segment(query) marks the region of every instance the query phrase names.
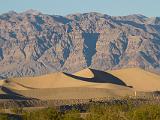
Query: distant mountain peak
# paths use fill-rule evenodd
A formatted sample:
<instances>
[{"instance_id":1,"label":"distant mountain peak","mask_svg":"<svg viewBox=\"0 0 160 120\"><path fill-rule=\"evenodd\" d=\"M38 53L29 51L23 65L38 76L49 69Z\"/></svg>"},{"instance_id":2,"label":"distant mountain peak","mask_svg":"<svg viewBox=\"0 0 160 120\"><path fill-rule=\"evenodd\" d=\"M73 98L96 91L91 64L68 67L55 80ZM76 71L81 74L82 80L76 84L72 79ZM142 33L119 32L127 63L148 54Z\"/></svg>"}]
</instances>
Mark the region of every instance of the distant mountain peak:
<instances>
[{"instance_id":1,"label":"distant mountain peak","mask_svg":"<svg viewBox=\"0 0 160 120\"><path fill-rule=\"evenodd\" d=\"M28 9L30 10L26 10L26 11L22 13L25 14L30 14L37 15L42 13L37 10L32 9Z\"/></svg>"},{"instance_id":2,"label":"distant mountain peak","mask_svg":"<svg viewBox=\"0 0 160 120\"><path fill-rule=\"evenodd\" d=\"M148 23L151 24L159 24L160 26L160 17L152 17L148 19Z\"/></svg>"},{"instance_id":3,"label":"distant mountain peak","mask_svg":"<svg viewBox=\"0 0 160 120\"><path fill-rule=\"evenodd\" d=\"M133 14L128 16L135 16L141 18L149 18L141 14Z\"/></svg>"},{"instance_id":4,"label":"distant mountain peak","mask_svg":"<svg viewBox=\"0 0 160 120\"><path fill-rule=\"evenodd\" d=\"M104 16L108 16L110 15L100 13L98 12L89 12L87 13L81 13L69 14L66 16L98 16L103 17Z\"/></svg>"}]
</instances>

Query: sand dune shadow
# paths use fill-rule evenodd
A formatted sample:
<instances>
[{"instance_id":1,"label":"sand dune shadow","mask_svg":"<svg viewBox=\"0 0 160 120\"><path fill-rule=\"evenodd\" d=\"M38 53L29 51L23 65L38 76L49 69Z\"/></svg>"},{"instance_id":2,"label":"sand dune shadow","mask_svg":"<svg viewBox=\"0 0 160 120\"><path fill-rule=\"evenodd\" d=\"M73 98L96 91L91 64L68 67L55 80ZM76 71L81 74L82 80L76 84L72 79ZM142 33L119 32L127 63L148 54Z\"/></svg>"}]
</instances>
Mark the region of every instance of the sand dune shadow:
<instances>
[{"instance_id":1,"label":"sand dune shadow","mask_svg":"<svg viewBox=\"0 0 160 120\"><path fill-rule=\"evenodd\" d=\"M94 77L92 78L87 78L74 75L66 73L63 73L66 75L75 79L89 82L100 83L110 83L118 85L127 86L128 87L125 82L124 82L120 79L116 77L109 73L98 70L92 69L90 69L91 71L94 75Z\"/></svg>"},{"instance_id":2,"label":"sand dune shadow","mask_svg":"<svg viewBox=\"0 0 160 120\"><path fill-rule=\"evenodd\" d=\"M15 92L11 90L10 89L3 86L1 86L1 90L7 94L0 94L0 99L11 99L22 100L26 100L29 98L26 98L26 97Z\"/></svg>"}]
</instances>

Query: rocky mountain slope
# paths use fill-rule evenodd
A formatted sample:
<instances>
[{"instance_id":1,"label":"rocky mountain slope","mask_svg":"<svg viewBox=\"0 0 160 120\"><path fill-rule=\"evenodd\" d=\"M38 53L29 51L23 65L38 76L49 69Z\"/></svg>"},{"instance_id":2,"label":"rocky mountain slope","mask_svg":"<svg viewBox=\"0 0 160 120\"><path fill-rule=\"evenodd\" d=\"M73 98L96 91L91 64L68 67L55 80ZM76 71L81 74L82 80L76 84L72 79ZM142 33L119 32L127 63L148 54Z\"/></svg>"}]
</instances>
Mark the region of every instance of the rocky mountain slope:
<instances>
[{"instance_id":1,"label":"rocky mountain slope","mask_svg":"<svg viewBox=\"0 0 160 120\"><path fill-rule=\"evenodd\" d=\"M64 17L55 15L49 15L43 14L37 11L31 10L21 13L17 13L12 11L4 14L0 15L0 74L1 78L11 77L18 76L38 75L58 71L63 71L71 73L89 67L96 69L103 70L114 69L128 67L140 67L158 73L160 70L160 17L150 18L146 17L142 15L138 15L120 16L117 17L93 12L89 13L68 15Z\"/></svg>"}]
</instances>

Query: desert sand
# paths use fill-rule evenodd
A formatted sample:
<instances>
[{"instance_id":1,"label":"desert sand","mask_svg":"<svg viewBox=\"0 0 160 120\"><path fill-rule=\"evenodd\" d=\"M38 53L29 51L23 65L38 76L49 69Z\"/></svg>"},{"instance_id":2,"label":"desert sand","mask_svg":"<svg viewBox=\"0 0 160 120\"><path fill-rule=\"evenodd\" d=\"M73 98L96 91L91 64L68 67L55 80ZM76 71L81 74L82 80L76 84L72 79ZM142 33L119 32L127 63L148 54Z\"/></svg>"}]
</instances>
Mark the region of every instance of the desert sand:
<instances>
[{"instance_id":1,"label":"desert sand","mask_svg":"<svg viewBox=\"0 0 160 120\"><path fill-rule=\"evenodd\" d=\"M21 95L22 96L40 99L88 99L93 98L114 97L124 96L128 95L133 96L135 95L135 91L140 94L142 92L151 92L160 90L160 76L143 70L139 68L130 68L118 70L108 71L105 72L87 68L72 75L73 74L61 73L61 72L44 75L43 76L31 77L13 78L5 80L1 80L0 82L0 86L4 88L0 91L0 95L1 93Z\"/></svg>"},{"instance_id":2,"label":"desert sand","mask_svg":"<svg viewBox=\"0 0 160 120\"><path fill-rule=\"evenodd\" d=\"M148 90L148 92L153 91L160 91L160 76L144 70L139 68L125 68L127 69L116 70L110 71L106 71L108 72L122 80L129 86L133 86L134 89L138 91L143 91L147 92Z\"/></svg>"}]
</instances>

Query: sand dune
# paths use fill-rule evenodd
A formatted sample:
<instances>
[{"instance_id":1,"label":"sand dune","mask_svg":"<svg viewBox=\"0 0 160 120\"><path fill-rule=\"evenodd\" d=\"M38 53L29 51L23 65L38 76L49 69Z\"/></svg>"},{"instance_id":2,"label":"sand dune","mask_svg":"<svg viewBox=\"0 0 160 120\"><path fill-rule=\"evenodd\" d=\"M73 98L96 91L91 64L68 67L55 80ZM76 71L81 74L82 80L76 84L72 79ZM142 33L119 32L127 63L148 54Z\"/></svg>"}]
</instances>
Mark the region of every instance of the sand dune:
<instances>
[{"instance_id":1,"label":"sand dune","mask_svg":"<svg viewBox=\"0 0 160 120\"><path fill-rule=\"evenodd\" d=\"M17 78L13 78L9 80L10 87L10 89L12 85L13 87L13 89L23 90L25 88L22 88L25 86L28 88L35 88L39 89L46 88L56 88L73 87L90 87L101 88L99 87L106 88L110 88L108 89L117 88L122 88L126 89L126 87L117 84L107 83L107 79L105 83L103 82L104 83L97 82L102 80L98 78L97 77L96 81L93 81L94 76L93 72L89 69L86 69L72 75L64 73L55 73L42 76L34 77L29 77ZM89 73L89 77L88 78L87 73ZM82 75L83 72L86 75ZM19 85L24 85L22 86ZM6 83L5 85L7 85ZM77 75L79 76L76 76Z\"/></svg>"},{"instance_id":2,"label":"sand dune","mask_svg":"<svg viewBox=\"0 0 160 120\"><path fill-rule=\"evenodd\" d=\"M0 86L2 86L4 82L4 80L0 80Z\"/></svg>"},{"instance_id":3,"label":"sand dune","mask_svg":"<svg viewBox=\"0 0 160 120\"><path fill-rule=\"evenodd\" d=\"M90 71L92 70L88 68L86 69L85 69L75 73L74 75L81 77L88 78L94 78L94 75L92 71Z\"/></svg>"},{"instance_id":4,"label":"sand dune","mask_svg":"<svg viewBox=\"0 0 160 120\"><path fill-rule=\"evenodd\" d=\"M8 89L13 91L15 93L28 97L36 98L41 99L83 99L103 97L112 96L119 96L134 95L135 91L139 92L143 92L154 91L160 90L160 76L154 74L143 70L138 68L127 68L129 69L125 69L109 71L105 72L92 69L85 69L74 74L73 75L65 73L61 73L59 72L41 76L33 77L11 78L13 79L4 80L0 82L0 86L2 86Z\"/></svg>"},{"instance_id":5,"label":"sand dune","mask_svg":"<svg viewBox=\"0 0 160 120\"><path fill-rule=\"evenodd\" d=\"M116 89L99 88L89 87L70 87L66 88L57 88L35 89L28 91L14 91L25 96L34 98L43 99L83 99L100 98L109 97L113 97L117 96L118 97L123 96L130 95L134 96L134 91L132 91L125 89L120 90Z\"/></svg>"},{"instance_id":6,"label":"sand dune","mask_svg":"<svg viewBox=\"0 0 160 120\"><path fill-rule=\"evenodd\" d=\"M131 86L133 86L134 89L138 91L160 91L160 76L144 70L139 68L128 68L126 69L116 70L110 71L106 71L108 72L122 80L128 85Z\"/></svg>"},{"instance_id":7,"label":"sand dune","mask_svg":"<svg viewBox=\"0 0 160 120\"><path fill-rule=\"evenodd\" d=\"M21 84L20 83L8 80L4 80L3 85L1 86L5 86L7 88L18 90L28 90L32 88L28 88L28 87Z\"/></svg>"}]
</instances>

